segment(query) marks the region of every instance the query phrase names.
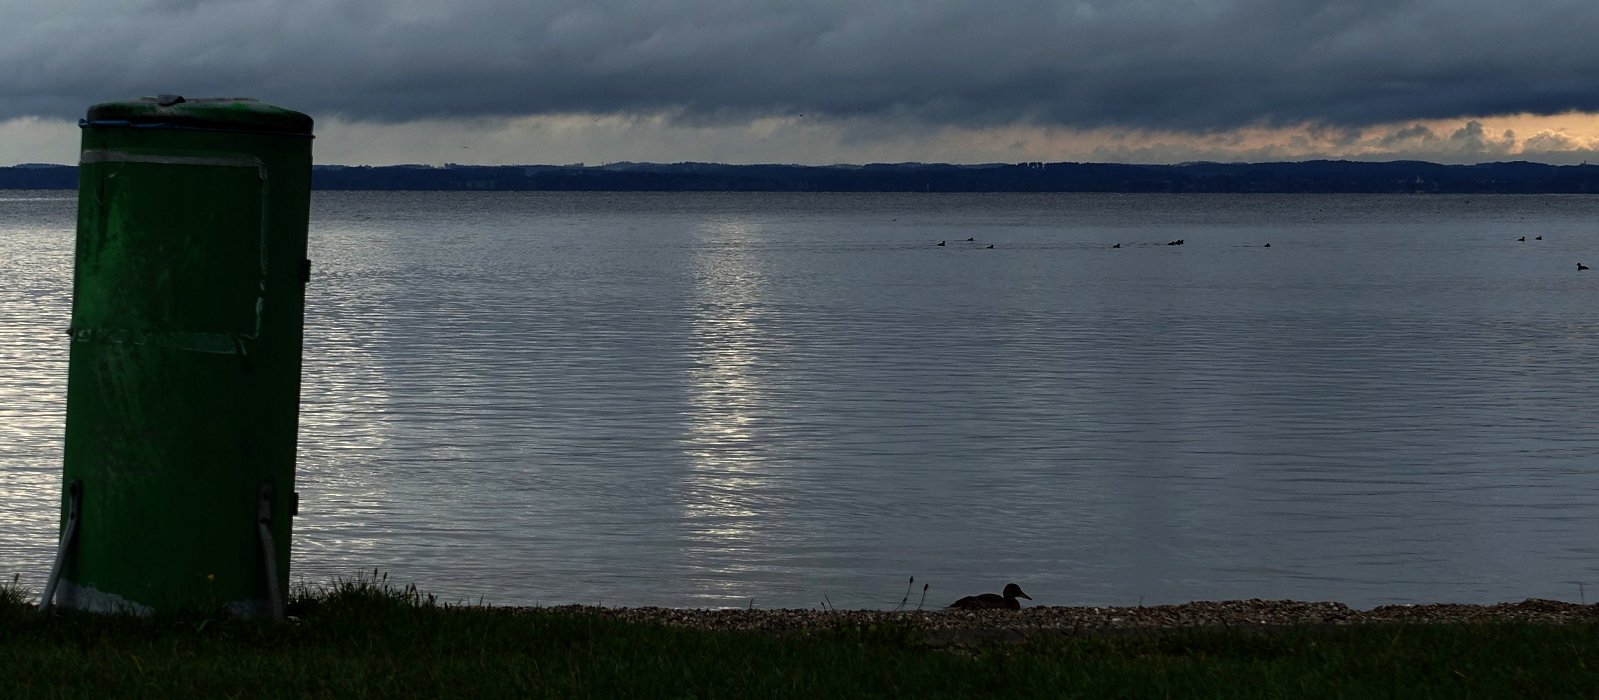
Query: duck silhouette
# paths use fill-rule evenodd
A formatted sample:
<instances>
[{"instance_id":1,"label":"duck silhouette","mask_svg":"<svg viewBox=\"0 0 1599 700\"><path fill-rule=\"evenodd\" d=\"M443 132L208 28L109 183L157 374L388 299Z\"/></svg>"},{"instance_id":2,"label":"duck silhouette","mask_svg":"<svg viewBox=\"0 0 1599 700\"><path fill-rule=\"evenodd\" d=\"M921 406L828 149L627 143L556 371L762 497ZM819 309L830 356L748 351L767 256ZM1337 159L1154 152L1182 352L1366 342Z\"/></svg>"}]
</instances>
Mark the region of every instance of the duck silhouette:
<instances>
[{"instance_id":1,"label":"duck silhouette","mask_svg":"<svg viewBox=\"0 0 1599 700\"><path fill-rule=\"evenodd\" d=\"M1032 600L1016 583L1007 583L1002 594L985 593L961 598L951 604L949 608L968 609L1000 609L1021 610L1018 598Z\"/></svg>"},{"instance_id":2,"label":"duck silhouette","mask_svg":"<svg viewBox=\"0 0 1599 700\"><path fill-rule=\"evenodd\" d=\"M1110 247L1114 248L1112 249L1117 249L1121 248L1121 243L1117 243Z\"/></svg>"},{"instance_id":3,"label":"duck silhouette","mask_svg":"<svg viewBox=\"0 0 1599 700\"><path fill-rule=\"evenodd\" d=\"M1543 236L1540 235L1535 237L1535 240L1543 240Z\"/></svg>"},{"instance_id":4,"label":"duck silhouette","mask_svg":"<svg viewBox=\"0 0 1599 700\"><path fill-rule=\"evenodd\" d=\"M975 240L975 238L973 237L969 237L969 238L965 240L969 242L974 242Z\"/></svg>"},{"instance_id":5,"label":"duck silhouette","mask_svg":"<svg viewBox=\"0 0 1599 700\"><path fill-rule=\"evenodd\" d=\"M987 249L993 249L995 246L993 244L989 244L986 248Z\"/></svg>"},{"instance_id":6,"label":"duck silhouette","mask_svg":"<svg viewBox=\"0 0 1599 700\"><path fill-rule=\"evenodd\" d=\"M1582 271L1589 270L1589 267L1579 262L1577 265L1577 270Z\"/></svg>"},{"instance_id":7,"label":"duck silhouette","mask_svg":"<svg viewBox=\"0 0 1599 700\"><path fill-rule=\"evenodd\" d=\"M937 244L935 245L939 246L944 246L946 245L946 241L941 241Z\"/></svg>"},{"instance_id":8,"label":"duck silhouette","mask_svg":"<svg viewBox=\"0 0 1599 700\"><path fill-rule=\"evenodd\" d=\"M1525 236L1523 236L1518 238L1518 242L1525 242L1526 239Z\"/></svg>"}]
</instances>

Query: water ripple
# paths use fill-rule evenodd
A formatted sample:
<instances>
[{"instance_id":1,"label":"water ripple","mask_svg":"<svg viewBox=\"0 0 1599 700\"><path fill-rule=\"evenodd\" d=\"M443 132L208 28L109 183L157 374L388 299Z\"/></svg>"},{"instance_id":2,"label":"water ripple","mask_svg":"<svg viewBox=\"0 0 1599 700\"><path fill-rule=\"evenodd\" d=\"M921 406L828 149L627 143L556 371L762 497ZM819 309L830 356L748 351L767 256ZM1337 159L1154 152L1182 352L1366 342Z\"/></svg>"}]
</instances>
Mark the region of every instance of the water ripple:
<instances>
[{"instance_id":1,"label":"water ripple","mask_svg":"<svg viewBox=\"0 0 1599 700\"><path fill-rule=\"evenodd\" d=\"M503 602L795 606L886 607L897 603L907 575L932 583L938 600L1016 579L1047 604L1117 604L1229 597L1337 598L1354 604L1576 596L1578 582L1599 582L1595 408L1599 326L1586 313L1599 282L1573 276L1568 260L1599 255L1589 228L1599 205L1582 198L1182 197L317 193L311 241L316 274L308 294L294 573L313 582L377 566L441 594ZM0 571L43 579L57 522L72 230L70 203L1 201L0 208L0 491ZM1512 245L1529 227L1546 233L1544 248Z\"/></svg>"}]
</instances>

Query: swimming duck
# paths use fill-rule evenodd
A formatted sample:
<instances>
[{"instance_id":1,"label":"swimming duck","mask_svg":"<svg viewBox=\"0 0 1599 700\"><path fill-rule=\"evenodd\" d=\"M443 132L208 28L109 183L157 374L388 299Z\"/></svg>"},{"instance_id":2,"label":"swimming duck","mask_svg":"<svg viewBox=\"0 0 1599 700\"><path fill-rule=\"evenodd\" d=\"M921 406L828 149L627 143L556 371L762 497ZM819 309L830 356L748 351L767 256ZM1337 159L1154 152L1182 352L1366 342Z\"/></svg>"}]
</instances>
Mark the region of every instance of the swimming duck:
<instances>
[{"instance_id":1,"label":"swimming duck","mask_svg":"<svg viewBox=\"0 0 1599 700\"><path fill-rule=\"evenodd\" d=\"M946 241L941 241L937 244L935 245L939 246L944 246L946 245Z\"/></svg>"},{"instance_id":2,"label":"swimming duck","mask_svg":"<svg viewBox=\"0 0 1599 700\"><path fill-rule=\"evenodd\" d=\"M1535 240L1543 240L1543 236L1540 235L1535 237Z\"/></svg>"},{"instance_id":3,"label":"swimming duck","mask_svg":"<svg viewBox=\"0 0 1599 700\"><path fill-rule=\"evenodd\" d=\"M994 247L994 245L993 244L989 244L987 247L987 249L993 249Z\"/></svg>"},{"instance_id":4,"label":"swimming duck","mask_svg":"<svg viewBox=\"0 0 1599 700\"><path fill-rule=\"evenodd\" d=\"M974 242L976 238L972 237L967 238L969 239L965 239L969 242Z\"/></svg>"},{"instance_id":5,"label":"swimming duck","mask_svg":"<svg viewBox=\"0 0 1599 700\"><path fill-rule=\"evenodd\" d=\"M1587 266L1579 262L1577 265L1577 269L1580 271L1589 270L1589 266Z\"/></svg>"},{"instance_id":6,"label":"swimming duck","mask_svg":"<svg viewBox=\"0 0 1599 700\"><path fill-rule=\"evenodd\" d=\"M1121 243L1117 243L1110 247L1114 248L1112 249L1117 249L1121 248Z\"/></svg>"},{"instance_id":7,"label":"swimming duck","mask_svg":"<svg viewBox=\"0 0 1599 700\"><path fill-rule=\"evenodd\" d=\"M1518 242L1525 242L1525 236L1523 236L1518 238Z\"/></svg>"},{"instance_id":8,"label":"swimming duck","mask_svg":"<svg viewBox=\"0 0 1599 700\"><path fill-rule=\"evenodd\" d=\"M986 593L960 598L949 606L950 608L973 609L1001 609L1020 610L1021 606L1017 598L1032 600L1016 583L1008 583L1001 594Z\"/></svg>"}]
</instances>

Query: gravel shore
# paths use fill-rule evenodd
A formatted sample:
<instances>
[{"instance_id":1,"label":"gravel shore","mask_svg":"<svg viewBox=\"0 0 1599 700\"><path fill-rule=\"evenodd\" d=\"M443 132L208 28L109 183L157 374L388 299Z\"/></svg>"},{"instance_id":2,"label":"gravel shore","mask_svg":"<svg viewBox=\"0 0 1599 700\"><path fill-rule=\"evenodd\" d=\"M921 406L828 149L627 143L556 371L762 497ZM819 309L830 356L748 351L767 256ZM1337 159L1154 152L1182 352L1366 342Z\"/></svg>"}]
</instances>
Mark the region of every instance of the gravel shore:
<instances>
[{"instance_id":1,"label":"gravel shore","mask_svg":"<svg viewBox=\"0 0 1599 700\"><path fill-rule=\"evenodd\" d=\"M783 609L725 609L621 608L570 606L541 609L547 611L593 614L620 620L678 625L700 629L778 632L806 632L848 625L896 624L926 630L931 644L938 646L984 641L1018 641L1037 634L1084 635L1200 627L1261 628L1314 625L1344 625L1378 623L1469 623L1526 622L1561 624L1599 622L1599 606L1538 599L1492 605L1437 604L1384 606L1359 611L1337 602L1268 601L1256 599L1132 607L1029 607L1019 611L993 610L951 610L887 611Z\"/></svg>"}]
</instances>

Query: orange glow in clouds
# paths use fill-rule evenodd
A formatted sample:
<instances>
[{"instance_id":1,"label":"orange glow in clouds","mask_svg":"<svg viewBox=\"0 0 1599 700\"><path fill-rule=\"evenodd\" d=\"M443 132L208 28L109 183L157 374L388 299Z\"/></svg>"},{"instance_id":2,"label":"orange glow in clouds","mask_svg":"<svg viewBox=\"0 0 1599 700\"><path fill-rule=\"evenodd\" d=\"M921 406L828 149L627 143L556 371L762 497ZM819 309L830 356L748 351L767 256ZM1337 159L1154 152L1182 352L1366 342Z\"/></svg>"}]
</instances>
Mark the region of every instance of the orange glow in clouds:
<instances>
[{"instance_id":1,"label":"orange glow in clouds","mask_svg":"<svg viewBox=\"0 0 1599 700\"><path fill-rule=\"evenodd\" d=\"M870 117L832 118L819 114L759 117L748 121L686 122L667 115L559 114L504 118L444 119L391 123L355 122L330 114L317 120L316 161L323 164L380 165L403 163L524 164L599 164L619 161L824 164L888 162L1010 163L1028 161L1054 161L1146 163L1303 161L1312 159L1419 160L1453 164L1521 160L1558 164L1599 163L1599 114L1568 113L1548 116L1517 115L1409 121L1357 128L1310 125L1283 127L1257 126L1210 132L1116 128L1072 128L1045 125L943 126ZM30 162L75 163L79 131L74 123L25 118L0 122L0 165Z\"/></svg>"}]
</instances>

